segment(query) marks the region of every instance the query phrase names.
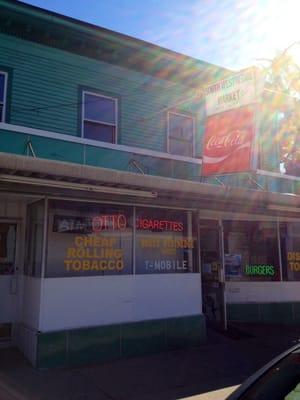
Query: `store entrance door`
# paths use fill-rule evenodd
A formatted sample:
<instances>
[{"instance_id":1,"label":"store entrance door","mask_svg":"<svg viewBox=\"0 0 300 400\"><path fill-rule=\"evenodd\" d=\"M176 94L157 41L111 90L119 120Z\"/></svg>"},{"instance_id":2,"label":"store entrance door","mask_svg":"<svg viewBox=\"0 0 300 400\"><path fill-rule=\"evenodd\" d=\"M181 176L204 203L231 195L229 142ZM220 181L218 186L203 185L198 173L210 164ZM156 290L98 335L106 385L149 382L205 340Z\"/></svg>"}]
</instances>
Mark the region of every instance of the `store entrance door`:
<instances>
[{"instance_id":1,"label":"store entrance door","mask_svg":"<svg viewBox=\"0 0 300 400\"><path fill-rule=\"evenodd\" d=\"M17 300L17 288L16 265L16 255L17 223L2 221L0 219L0 291L1 295L0 308L0 344L11 339L12 323L16 320Z\"/></svg>"},{"instance_id":2,"label":"store entrance door","mask_svg":"<svg viewBox=\"0 0 300 400\"><path fill-rule=\"evenodd\" d=\"M202 299L203 311L206 317L207 324L218 329L225 330L227 329L225 294L225 290L223 246L223 237L221 224L216 220L205 220L199 219L200 235L200 247L201 265L202 287Z\"/></svg>"}]
</instances>

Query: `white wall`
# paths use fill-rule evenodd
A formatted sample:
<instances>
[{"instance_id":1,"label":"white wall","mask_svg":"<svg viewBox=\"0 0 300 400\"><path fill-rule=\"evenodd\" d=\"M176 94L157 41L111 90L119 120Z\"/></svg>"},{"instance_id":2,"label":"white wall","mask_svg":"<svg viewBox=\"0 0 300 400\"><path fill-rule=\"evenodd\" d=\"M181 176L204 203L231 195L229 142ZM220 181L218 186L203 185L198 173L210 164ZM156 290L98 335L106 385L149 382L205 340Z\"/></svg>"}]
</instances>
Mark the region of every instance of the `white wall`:
<instances>
[{"instance_id":1,"label":"white wall","mask_svg":"<svg viewBox=\"0 0 300 400\"><path fill-rule=\"evenodd\" d=\"M202 309L201 296L201 287L200 274L184 274L138 275L77 277L69 278L51 278L45 279L43 289L42 313L39 330L44 331L60 330L81 327L93 326L153 319L200 314Z\"/></svg>"},{"instance_id":2,"label":"white wall","mask_svg":"<svg viewBox=\"0 0 300 400\"><path fill-rule=\"evenodd\" d=\"M280 302L300 301L300 282L226 282L226 299L227 303L257 303Z\"/></svg>"},{"instance_id":3,"label":"white wall","mask_svg":"<svg viewBox=\"0 0 300 400\"><path fill-rule=\"evenodd\" d=\"M39 315L40 305L41 283L41 279L32 277L24 276L23 279L23 285L24 293L22 315L20 321L28 327L38 330L39 328Z\"/></svg>"},{"instance_id":4,"label":"white wall","mask_svg":"<svg viewBox=\"0 0 300 400\"><path fill-rule=\"evenodd\" d=\"M26 205L24 199L16 200L15 197L9 197L9 195L5 196L7 197L1 196L0 197L0 218L4 218L21 219L24 217L25 209Z\"/></svg>"}]
</instances>

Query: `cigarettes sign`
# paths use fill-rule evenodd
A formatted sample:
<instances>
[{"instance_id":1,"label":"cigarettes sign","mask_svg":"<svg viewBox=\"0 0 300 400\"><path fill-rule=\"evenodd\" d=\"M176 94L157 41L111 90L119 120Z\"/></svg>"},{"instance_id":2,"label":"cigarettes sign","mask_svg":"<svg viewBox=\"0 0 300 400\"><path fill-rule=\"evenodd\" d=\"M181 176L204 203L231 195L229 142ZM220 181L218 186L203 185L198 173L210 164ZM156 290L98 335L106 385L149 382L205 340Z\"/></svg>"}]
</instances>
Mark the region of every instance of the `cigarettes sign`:
<instances>
[{"instance_id":1,"label":"cigarettes sign","mask_svg":"<svg viewBox=\"0 0 300 400\"><path fill-rule=\"evenodd\" d=\"M209 116L254 103L257 101L257 96L255 71L253 68L249 68L235 75L209 86L205 89L206 109L206 115Z\"/></svg>"}]
</instances>

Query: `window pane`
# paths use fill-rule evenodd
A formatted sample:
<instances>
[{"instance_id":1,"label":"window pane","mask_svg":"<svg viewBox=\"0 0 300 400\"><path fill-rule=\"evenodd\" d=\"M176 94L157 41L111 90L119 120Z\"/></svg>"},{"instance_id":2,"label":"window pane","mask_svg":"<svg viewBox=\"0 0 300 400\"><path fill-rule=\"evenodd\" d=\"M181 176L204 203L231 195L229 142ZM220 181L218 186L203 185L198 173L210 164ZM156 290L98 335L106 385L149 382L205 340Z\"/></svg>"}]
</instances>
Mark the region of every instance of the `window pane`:
<instances>
[{"instance_id":1,"label":"window pane","mask_svg":"<svg viewBox=\"0 0 300 400\"><path fill-rule=\"evenodd\" d=\"M132 247L133 240L132 217L133 212L131 207L98 205L89 203L78 203L54 200L49 202L50 211L49 220L48 243L46 277L53 277L87 276L96 275L123 275L132 273Z\"/></svg>"},{"instance_id":2,"label":"window pane","mask_svg":"<svg viewBox=\"0 0 300 400\"><path fill-rule=\"evenodd\" d=\"M114 126L104 125L102 124L85 121L84 124L84 137L90 139L106 142L111 143L115 143L115 128Z\"/></svg>"},{"instance_id":3,"label":"window pane","mask_svg":"<svg viewBox=\"0 0 300 400\"><path fill-rule=\"evenodd\" d=\"M169 151L171 154L184 156L188 157L192 157L193 155L193 148L192 143L184 141L173 139L170 138L169 141Z\"/></svg>"},{"instance_id":4,"label":"window pane","mask_svg":"<svg viewBox=\"0 0 300 400\"><path fill-rule=\"evenodd\" d=\"M16 234L16 224L0 223L0 275L14 274L15 262L15 256Z\"/></svg>"},{"instance_id":5,"label":"window pane","mask_svg":"<svg viewBox=\"0 0 300 400\"><path fill-rule=\"evenodd\" d=\"M0 73L0 102L3 102L4 101L4 97L5 81L5 75Z\"/></svg>"},{"instance_id":6,"label":"window pane","mask_svg":"<svg viewBox=\"0 0 300 400\"><path fill-rule=\"evenodd\" d=\"M116 115L115 104L116 104L114 100L103 97L88 94L84 94L85 109L84 118L86 119L90 119L95 121L104 122L108 123L115 124L116 120Z\"/></svg>"},{"instance_id":7,"label":"window pane","mask_svg":"<svg viewBox=\"0 0 300 400\"><path fill-rule=\"evenodd\" d=\"M186 273L195 271L197 266L195 253L197 244L195 229L193 229L191 213L166 210L158 210L143 208L139 208L136 214L136 274L143 274L172 273Z\"/></svg>"},{"instance_id":8,"label":"window pane","mask_svg":"<svg viewBox=\"0 0 300 400\"><path fill-rule=\"evenodd\" d=\"M25 274L32 276L41 276L42 254L43 241L44 225L44 201L40 201L35 203L28 206L27 215L28 215L27 248L25 263Z\"/></svg>"},{"instance_id":9,"label":"window pane","mask_svg":"<svg viewBox=\"0 0 300 400\"><path fill-rule=\"evenodd\" d=\"M225 271L227 280L262 281L279 280L280 276L279 269L279 259L277 235L277 226L275 222L241 221L224 221L224 236L225 258Z\"/></svg>"},{"instance_id":10,"label":"window pane","mask_svg":"<svg viewBox=\"0 0 300 400\"><path fill-rule=\"evenodd\" d=\"M0 122L4 121L3 120L3 106L4 105L0 104Z\"/></svg>"},{"instance_id":11,"label":"window pane","mask_svg":"<svg viewBox=\"0 0 300 400\"><path fill-rule=\"evenodd\" d=\"M296 223L291 222L287 223L281 223L280 226L281 250L282 257L283 275L284 280L300 281L300 223L294 222Z\"/></svg>"},{"instance_id":12,"label":"window pane","mask_svg":"<svg viewBox=\"0 0 300 400\"><path fill-rule=\"evenodd\" d=\"M170 137L178 139L183 139L188 141L192 141L193 139L193 120L191 117L173 114L171 112L169 115L169 137Z\"/></svg>"}]
</instances>

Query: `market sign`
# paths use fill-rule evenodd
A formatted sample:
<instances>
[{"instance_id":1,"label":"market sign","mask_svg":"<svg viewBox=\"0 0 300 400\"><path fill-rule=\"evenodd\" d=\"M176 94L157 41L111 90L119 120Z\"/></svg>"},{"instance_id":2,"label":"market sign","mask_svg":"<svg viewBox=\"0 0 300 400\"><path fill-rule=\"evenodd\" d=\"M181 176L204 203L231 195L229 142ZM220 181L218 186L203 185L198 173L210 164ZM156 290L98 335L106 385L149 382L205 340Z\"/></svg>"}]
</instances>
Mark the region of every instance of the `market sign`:
<instances>
[{"instance_id":1,"label":"market sign","mask_svg":"<svg viewBox=\"0 0 300 400\"><path fill-rule=\"evenodd\" d=\"M205 176L230 173L245 172L251 170L251 157L255 131L254 111L253 106L249 106L227 111L207 118L205 126L205 132L203 154L203 160L202 175Z\"/></svg>"},{"instance_id":2,"label":"market sign","mask_svg":"<svg viewBox=\"0 0 300 400\"><path fill-rule=\"evenodd\" d=\"M258 95L261 91L262 88L258 86L262 79L257 79L255 68L249 68L230 77L215 83L205 88L206 115L209 116L219 113L245 106L246 105L252 104L258 101Z\"/></svg>"}]
</instances>

